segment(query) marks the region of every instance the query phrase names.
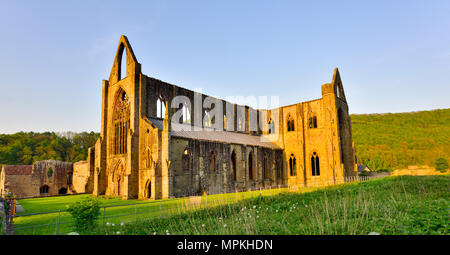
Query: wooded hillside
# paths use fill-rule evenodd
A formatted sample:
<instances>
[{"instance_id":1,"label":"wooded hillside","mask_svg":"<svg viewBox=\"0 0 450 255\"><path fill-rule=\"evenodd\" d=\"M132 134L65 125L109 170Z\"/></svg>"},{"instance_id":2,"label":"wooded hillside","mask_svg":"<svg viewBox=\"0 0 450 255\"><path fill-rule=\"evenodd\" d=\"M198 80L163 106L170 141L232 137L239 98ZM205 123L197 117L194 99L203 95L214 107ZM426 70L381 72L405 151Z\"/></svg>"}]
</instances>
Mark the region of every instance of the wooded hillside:
<instances>
[{"instance_id":1,"label":"wooded hillside","mask_svg":"<svg viewBox=\"0 0 450 255\"><path fill-rule=\"evenodd\" d=\"M439 110L389 114L373 114L351 115L352 127L352 132L358 163L366 165L372 170L381 169L394 169L407 167L409 165L425 165L434 166L437 158L442 157L450 161L450 109L441 109Z\"/></svg>"}]
</instances>

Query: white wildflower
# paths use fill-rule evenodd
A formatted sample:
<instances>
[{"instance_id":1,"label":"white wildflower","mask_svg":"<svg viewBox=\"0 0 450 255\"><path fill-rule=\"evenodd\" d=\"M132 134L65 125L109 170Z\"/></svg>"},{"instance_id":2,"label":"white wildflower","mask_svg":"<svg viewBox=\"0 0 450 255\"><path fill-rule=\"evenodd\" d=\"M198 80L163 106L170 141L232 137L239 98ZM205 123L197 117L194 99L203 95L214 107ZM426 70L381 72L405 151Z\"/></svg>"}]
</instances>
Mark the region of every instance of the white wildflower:
<instances>
[{"instance_id":1,"label":"white wildflower","mask_svg":"<svg viewBox=\"0 0 450 255\"><path fill-rule=\"evenodd\" d=\"M117 231L116 234L119 235L120 233L120 231Z\"/></svg>"},{"instance_id":2,"label":"white wildflower","mask_svg":"<svg viewBox=\"0 0 450 255\"><path fill-rule=\"evenodd\" d=\"M112 224L108 222L107 221L106 226L110 226Z\"/></svg>"},{"instance_id":3,"label":"white wildflower","mask_svg":"<svg viewBox=\"0 0 450 255\"><path fill-rule=\"evenodd\" d=\"M120 224L121 226L125 226L123 225L126 223L122 222Z\"/></svg>"},{"instance_id":4,"label":"white wildflower","mask_svg":"<svg viewBox=\"0 0 450 255\"><path fill-rule=\"evenodd\" d=\"M380 233L376 232L371 232L367 235L380 235Z\"/></svg>"}]
</instances>

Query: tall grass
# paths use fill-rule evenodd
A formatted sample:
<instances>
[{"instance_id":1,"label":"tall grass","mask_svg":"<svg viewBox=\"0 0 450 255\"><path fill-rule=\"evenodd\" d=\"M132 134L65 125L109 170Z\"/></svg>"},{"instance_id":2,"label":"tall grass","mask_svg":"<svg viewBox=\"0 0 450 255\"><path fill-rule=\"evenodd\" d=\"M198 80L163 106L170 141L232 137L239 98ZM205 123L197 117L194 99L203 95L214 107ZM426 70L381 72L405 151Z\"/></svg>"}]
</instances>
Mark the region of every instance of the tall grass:
<instances>
[{"instance_id":1,"label":"tall grass","mask_svg":"<svg viewBox=\"0 0 450 255\"><path fill-rule=\"evenodd\" d=\"M401 234L448 234L449 217L450 213L449 201L450 175L442 176L405 176L393 177L352 184L347 184L330 187L308 193L284 193L274 196L260 196L233 203L224 202L215 207L198 210L187 211L182 209L172 216L161 219L139 220L135 223L112 226L103 226L94 230L91 234L142 234L146 235L157 234L179 234L196 235L200 234L215 235L244 234L305 235L318 235L367 234L371 232L394 235Z\"/></svg>"}]
</instances>

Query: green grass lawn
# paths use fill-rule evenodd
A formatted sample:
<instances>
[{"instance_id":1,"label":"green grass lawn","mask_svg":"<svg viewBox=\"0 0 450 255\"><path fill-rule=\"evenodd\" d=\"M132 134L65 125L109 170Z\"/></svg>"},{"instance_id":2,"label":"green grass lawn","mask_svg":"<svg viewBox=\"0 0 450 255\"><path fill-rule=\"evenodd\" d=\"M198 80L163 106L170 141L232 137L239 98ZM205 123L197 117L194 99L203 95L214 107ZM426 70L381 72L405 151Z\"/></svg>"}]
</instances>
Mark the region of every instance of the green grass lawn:
<instances>
[{"instance_id":1,"label":"green grass lawn","mask_svg":"<svg viewBox=\"0 0 450 255\"><path fill-rule=\"evenodd\" d=\"M268 190L247 192L239 193L237 197L235 193L211 195L201 198L201 204L194 207L190 206L187 198L179 198L153 201L147 200L124 200L114 197L99 197L100 206L105 208L101 208L101 215L98 222L102 225L107 223L117 225L123 222L131 222L144 219L166 217L172 215L186 212L187 209L191 210L206 206L210 208L218 206L224 203L233 203L239 200L254 197L261 194L265 196L287 190L282 189L278 190ZM75 195L39 198L23 199L18 201L24 208L25 212L16 214L20 217L14 218L15 234L20 235L35 235L65 233L73 230L72 226L73 219L69 213L65 211L69 205L92 195L85 195ZM52 212L54 213L41 214L28 216L25 214L41 213ZM59 222L59 228L55 224ZM57 210L61 210L60 214Z\"/></svg>"},{"instance_id":2,"label":"green grass lawn","mask_svg":"<svg viewBox=\"0 0 450 255\"><path fill-rule=\"evenodd\" d=\"M236 193L212 195L202 198L201 207L193 208L189 207L188 199L182 198L154 201L124 200L117 198L100 197L101 206L122 206L102 208L98 227L87 234L268 234L367 234L374 231L383 234L448 234L450 208L449 204L450 174L441 176L397 176L357 183L344 184L325 188L304 189L300 192L289 192L285 189L262 191L262 197L259 191L239 193L237 198ZM89 195L75 195L60 197L25 199L18 201L28 213L58 210L65 210L67 205L75 202ZM55 234L59 231L55 225L22 229L17 228L40 224L52 224L58 221L58 213L21 217L15 220L16 234ZM73 230L71 225L72 218L68 212L61 213L59 234Z\"/></svg>"},{"instance_id":3,"label":"green grass lawn","mask_svg":"<svg viewBox=\"0 0 450 255\"><path fill-rule=\"evenodd\" d=\"M154 234L226 234L270 234L274 235L301 234L327 234L336 235L349 234L366 235L371 232L375 232L386 235L411 234L448 234L450 219L449 195L450 187L450 175L442 176L406 176L390 177L358 183L340 185L306 193L284 193L274 196L261 196L245 200L232 204L223 203L217 207L183 213L163 219L140 220L136 223L112 226L100 226L89 234L139 234L143 235Z\"/></svg>"}]
</instances>

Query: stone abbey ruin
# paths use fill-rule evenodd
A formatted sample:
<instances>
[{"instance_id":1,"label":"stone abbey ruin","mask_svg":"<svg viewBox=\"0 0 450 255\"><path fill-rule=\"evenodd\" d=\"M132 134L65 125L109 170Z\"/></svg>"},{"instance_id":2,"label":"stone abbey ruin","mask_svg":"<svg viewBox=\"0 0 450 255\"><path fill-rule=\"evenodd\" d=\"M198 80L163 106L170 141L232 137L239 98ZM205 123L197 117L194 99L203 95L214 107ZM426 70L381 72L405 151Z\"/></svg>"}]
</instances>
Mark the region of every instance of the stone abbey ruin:
<instances>
[{"instance_id":1,"label":"stone abbey ruin","mask_svg":"<svg viewBox=\"0 0 450 255\"><path fill-rule=\"evenodd\" d=\"M329 180L336 182L344 177L357 175L348 107L338 69L335 69L331 83L322 85L322 97L318 99L270 109L254 109L246 105L235 104L157 80L143 74L127 38L121 36L109 79L102 82L101 134L94 147L89 148L87 160L75 164L55 161L36 162L33 166L3 166L0 175L0 193L6 189L20 197L42 196L66 193L91 193L96 196L101 195L116 196L124 198L157 199L205 193L209 194L222 193L251 188L300 185L312 185L322 180L330 184ZM127 60L121 65L123 56Z\"/></svg>"}]
</instances>

